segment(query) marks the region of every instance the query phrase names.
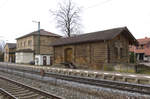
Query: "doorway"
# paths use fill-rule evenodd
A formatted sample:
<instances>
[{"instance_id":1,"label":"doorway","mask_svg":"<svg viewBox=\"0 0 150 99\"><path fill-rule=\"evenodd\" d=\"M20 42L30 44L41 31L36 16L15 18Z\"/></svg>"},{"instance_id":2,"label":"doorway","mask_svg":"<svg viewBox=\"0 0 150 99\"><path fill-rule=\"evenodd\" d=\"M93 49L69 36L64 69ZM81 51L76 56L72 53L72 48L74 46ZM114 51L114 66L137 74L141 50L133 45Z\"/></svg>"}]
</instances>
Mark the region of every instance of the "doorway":
<instances>
[{"instance_id":1,"label":"doorway","mask_svg":"<svg viewBox=\"0 0 150 99\"><path fill-rule=\"evenodd\" d=\"M142 61L144 60L144 53L139 53L139 60Z\"/></svg>"},{"instance_id":2,"label":"doorway","mask_svg":"<svg viewBox=\"0 0 150 99\"><path fill-rule=\"evenodd\" d=\"M73 59L73 52L72 48L69 48L65 49L65 62L67 62L71 63Z\"/></svg>"},{"instance_id":3,"label":"doorway","mask_svg":"<svg viewBox=\"0 0 150 99\"><path fill-rule=\"evenodd\" d=\"M43 56L43 65L47 65L47 60L46 62L47 58L46 56Z\"/></svg>"}]
</instances>

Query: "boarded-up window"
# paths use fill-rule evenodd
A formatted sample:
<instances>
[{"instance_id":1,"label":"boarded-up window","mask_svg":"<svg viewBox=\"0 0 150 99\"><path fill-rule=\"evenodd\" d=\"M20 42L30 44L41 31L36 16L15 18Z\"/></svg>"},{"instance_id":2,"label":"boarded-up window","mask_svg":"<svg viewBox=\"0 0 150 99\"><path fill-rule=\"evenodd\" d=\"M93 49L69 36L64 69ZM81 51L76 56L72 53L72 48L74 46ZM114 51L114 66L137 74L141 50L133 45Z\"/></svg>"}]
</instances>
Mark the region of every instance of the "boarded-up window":
<instances>
[{"instance_id":1,"label":"boarded-up window","mask_svg":"<svg viewBox=\"0 0 150 99\"><path fill-rule=\"evenodd\" d=\"M123 56L123 48L120 48L120 58L124 57Z\"/></svg>"},{"instance_id":2,"label":"boarded-up window","mask_svg":"<svg viewBox=\"0 0 150 99\"><path fill-rule=\"evenodd\" d=\"M96 63L101 63L105 61L106 57L106 51L104 43L96 43L92 45L92 58L95 64Z\"/></svg>"},{"instance_id":3,"label":"boarded-up window","mask_svg":"<svg viewBox=\"0 0 150 99\"><path fill-rule=\"evenodd\" d=\"M24 41L24 48L26 45L26 41Z\"/></svg>"},{"instance_id":4,"label":"boarded-up window","mask_svg":"<svg viewBox=\"0 0 150 99\"><path fill-rule=\"evenodd\" d=\"M20 44L21 46L19 47L23 47L22 42Z\"/></svg>"},{"instance_id":5,"label":"boarded-up window","mask_svg":"<svg viewBox=\"0 0 150 99\"><path fill-rule=\"evenodd\" d=\"M28 46L32 46L32 40L28 40Z\"/></svg>"},{"instance_id":6,"label":"boarded-up window","mask_svg":"<svg viewBox=\"0 0 150 99\"><path fill-rule=\"evenodd\" d=\"M108 46L108 54L107 52L108 56L108 64L110 61L110 48Z\"/></svg>"},{"instance_id":7,"label":"boarded-up window","mask_svg":"<svg viewBox=\"0 0 150 99\"><path fill-rule=\"evenodd\" d=\"M89 55L89 45L87 44L80 44L75 46L75 51L74 56L75 54L75 60L73 60L79 64L85 64L89 63L88 57Z\"/></svg>"},{"instance_id":8,"label":"boarded-up window","mask_svg":"<svg viewBox=\"0 0 150 99\"><path fill-rule=\"evenodd\" d=\"M65 50L65 62L72 62L73 60L73 49L72 48L68 48L66 49Z\"/></svg>"},{"instance_id":9,"label":"boarded-up window","mask_svg":"<svg viewBox=\"0 0 150 99\"><path fill-rule=\"evenodd\" d=\"M55 55L58 56L62 56L62 49L60 48L55 48Z\"/></svg>"},{"instance_id":10,"label":"boarded-up window","mask_svg":"<svg viewBox=\"0 0 150 99\"><path fill-rule=\"evenodd\" d=\"M114 47L114 50L115 58L118 58L118 48L116 47Z\"/></svg>"},{"instance_id":11,"label":"boarded-up window","mask_svg":"<svg viewBox=\"0 0 150 99\"><path fill-rule=\"evenodd\" d=\"M60 63L64 61L62 61L63 59L62 55L63 53L62 48L60 47L55 47L54 50L54 59L55 63Z\"/></svg>"}]
</instances>

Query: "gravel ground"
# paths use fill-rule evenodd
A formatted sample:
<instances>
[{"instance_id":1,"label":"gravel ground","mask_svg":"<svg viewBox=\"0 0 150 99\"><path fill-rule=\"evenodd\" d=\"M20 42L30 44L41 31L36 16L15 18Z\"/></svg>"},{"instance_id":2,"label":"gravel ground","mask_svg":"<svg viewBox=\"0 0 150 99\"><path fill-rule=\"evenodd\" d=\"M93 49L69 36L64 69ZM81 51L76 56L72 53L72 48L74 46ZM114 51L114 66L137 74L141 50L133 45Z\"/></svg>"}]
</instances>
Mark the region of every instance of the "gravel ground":
<instances>
[{"instance_id":1,"label":"gravel ground","mask_svg":"<svg viewBox=\"0 0 150 99\"><path fill-rule=\"evenodd\" d=\"M107 88L93 86L82 84L77 83L73 82L70 82L62 80L57 80L53 78L51 78L51 82L43 82L31 79L25 78L27 77L22 77L11 74L4 73L0 72L0 75L2 75L26 84L31 86L39 88L45 91L47 91L53 94L55 94L59 96L65 97L65 99L150 99L150 96L138 94L136 93L131 93L123 91L115 90L114 90Z\"/></svg>"}]
</instances>

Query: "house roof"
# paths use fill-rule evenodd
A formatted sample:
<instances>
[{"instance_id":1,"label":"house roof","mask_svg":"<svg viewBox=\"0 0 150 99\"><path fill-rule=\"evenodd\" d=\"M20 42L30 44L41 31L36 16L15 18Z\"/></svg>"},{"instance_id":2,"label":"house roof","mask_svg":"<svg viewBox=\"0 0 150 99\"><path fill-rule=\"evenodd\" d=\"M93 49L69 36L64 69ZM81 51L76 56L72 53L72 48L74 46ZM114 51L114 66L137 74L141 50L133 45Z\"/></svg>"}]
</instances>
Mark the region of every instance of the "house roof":
<instances>
[{"instance_id":1,"label":"house roof","mask_svg":"<svg viewBox=\"0 0 150 99\"><path fill-rule=\"evenodd\" d=\"M150 38L146 37L145 38L137 39L140 45L141 44L146 44L150 42Z\"/></svg>"},{"instance_id":2,"label":"house roof","mask_svg":"<svg viewBox=\"0 0 150 99\"><path fill-rule=\"evenodd\" d=\"M89 33L84 34L73 37L61 38L51 44L50 46L56 46L65 45L74 44L81 43L92 42L106 40L110 40L112 39L121 33L122 33L127 37L129 38L129 42L132 44L133 44L137 45L138 43L138 42L134 37L129 31L127 28L128 27L120 27L122 28L117 28L101 31L100 31ZM124 31L126 32L123 32Z\"/></svg>"},{"instance_id":3,"label":"house roof","mask_svg":"<svg viewBox=\"0 0 150 99\"><path fill-rule=\"evenodd\" d=\"M8 48L16 48L16 43L6 43L7 46L8 44Z\"/></svg>"},{"instance_id":4,"label":"house roof","mask_svg":"<svg viewBox=\"0 0 150 99\"><path fill-rule=\"evenodd\" d=\"M45 29L40 29L40 36L47 36L58 37L62 37L60 35L49 32L44 30ZM38 35L39 32L37 31L32 32L30 33L17 38L16 39L16 40L26 37L33 35Z\"/></svg>"}]
</instances>

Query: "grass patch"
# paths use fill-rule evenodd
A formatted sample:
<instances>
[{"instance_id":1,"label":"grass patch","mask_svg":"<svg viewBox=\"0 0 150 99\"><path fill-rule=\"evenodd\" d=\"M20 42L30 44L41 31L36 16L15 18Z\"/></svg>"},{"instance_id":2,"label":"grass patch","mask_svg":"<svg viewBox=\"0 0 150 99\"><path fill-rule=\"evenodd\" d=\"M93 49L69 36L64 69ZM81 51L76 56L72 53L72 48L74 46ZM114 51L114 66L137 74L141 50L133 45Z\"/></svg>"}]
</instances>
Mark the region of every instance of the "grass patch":
<instances>
[{"instance_id":1,"label":"grass patch","mask_svg":"<svg viewBox=\"0 0 150 99\"><path fill-rule=\"evenodd\" d=\"M104 71L115 71L113 66L104 66Z\"/></svg>"},{"instance_id":2,"label":"grass patch","mask_svg":"<svg viewBox=\"0 0 150 99\"><path fill-rule=\"evenodd\" d=\"M142 69L140 70L138 70L137 74L149 74L150 76L150 70L146 70Z\"/></svg>"}]
</instances>

